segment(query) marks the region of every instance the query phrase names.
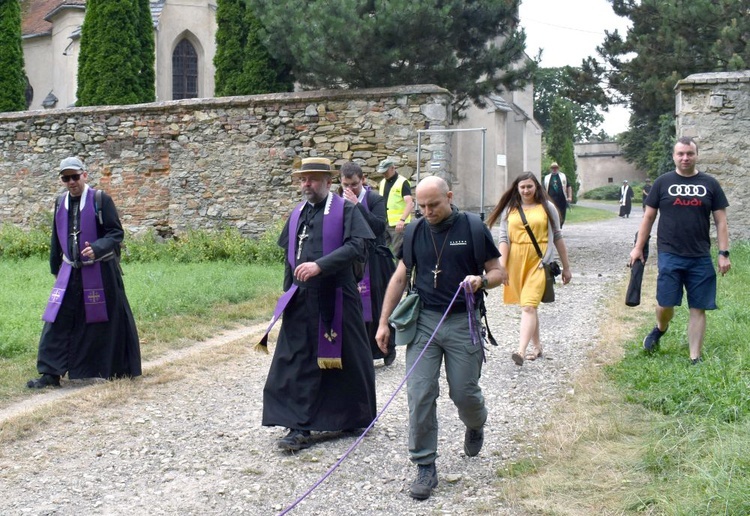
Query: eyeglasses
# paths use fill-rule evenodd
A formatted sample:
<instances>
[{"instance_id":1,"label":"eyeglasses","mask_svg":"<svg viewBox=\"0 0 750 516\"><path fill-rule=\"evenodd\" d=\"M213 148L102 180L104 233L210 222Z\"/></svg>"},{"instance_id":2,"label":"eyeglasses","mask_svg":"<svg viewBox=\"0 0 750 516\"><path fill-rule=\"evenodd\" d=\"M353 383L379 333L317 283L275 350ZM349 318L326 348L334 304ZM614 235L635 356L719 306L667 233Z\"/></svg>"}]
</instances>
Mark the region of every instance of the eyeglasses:
<instances>
[{"instance_id":1,"label":"eyeglasses","mask_svg":"<svg viewBox=\"0 0 750 516\"><path fill-rule=\"evenodd\" d=\"M70 175L65 175L61 176L61 180L65 183L67 183L71 180L75 182L79 180L81 176L81 174L72 174Z\"/></svg>"}]
</instances>

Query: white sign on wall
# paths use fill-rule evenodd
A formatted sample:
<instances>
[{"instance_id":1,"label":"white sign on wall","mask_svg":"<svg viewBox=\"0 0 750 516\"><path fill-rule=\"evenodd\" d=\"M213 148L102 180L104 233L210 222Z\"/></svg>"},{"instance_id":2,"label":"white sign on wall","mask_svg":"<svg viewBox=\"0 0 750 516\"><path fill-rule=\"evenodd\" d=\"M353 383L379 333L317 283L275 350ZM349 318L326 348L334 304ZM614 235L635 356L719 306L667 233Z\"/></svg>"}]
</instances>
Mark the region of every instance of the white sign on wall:
<instances>
[{"instance_id":1,"label":"white sign on wall","mask_svg":"<svg viewBox=\"0 0 750 516\"><path fill-rule=\"evenodd\" d=\"M497 160L497 166L503 166L503 167L507 166L507 156L504 154L498 154L496 158Z\"/></svg>"}]
</instances>

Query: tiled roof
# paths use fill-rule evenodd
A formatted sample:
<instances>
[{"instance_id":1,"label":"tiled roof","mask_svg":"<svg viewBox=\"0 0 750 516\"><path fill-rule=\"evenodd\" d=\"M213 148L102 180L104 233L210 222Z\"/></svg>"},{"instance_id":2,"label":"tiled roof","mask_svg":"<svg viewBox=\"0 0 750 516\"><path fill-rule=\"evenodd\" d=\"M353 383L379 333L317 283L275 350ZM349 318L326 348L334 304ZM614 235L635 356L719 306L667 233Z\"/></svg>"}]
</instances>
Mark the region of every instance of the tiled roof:
<instances>
[{"instance_id":1,"label":"tiled roof","mask_svg":"<svg viewBox=\"0 0 750 516\"><path fill-rule=\"evenodd\" d=\"M44 19L57 10L70 6L86 6L86 0L21 0L22 12L22 33L24 37L43 35L51 34L52 24ZM151 12L155 27L157 26L159 17L162 11L165 0L151 0Z\"/></svg>"},{"instance_id":2,"label":"tiled roof","mask_svg":"<svg viewBox=\"0 0 750 516\"><path fill-rule=\"evenodd\" d=\"M22 0L22 34L27 37L32 36L49 34L53 25L45 19L50 13L62 7L69 6L78 6L85 5L85 0Z\"/></svg>"}]
</instances>

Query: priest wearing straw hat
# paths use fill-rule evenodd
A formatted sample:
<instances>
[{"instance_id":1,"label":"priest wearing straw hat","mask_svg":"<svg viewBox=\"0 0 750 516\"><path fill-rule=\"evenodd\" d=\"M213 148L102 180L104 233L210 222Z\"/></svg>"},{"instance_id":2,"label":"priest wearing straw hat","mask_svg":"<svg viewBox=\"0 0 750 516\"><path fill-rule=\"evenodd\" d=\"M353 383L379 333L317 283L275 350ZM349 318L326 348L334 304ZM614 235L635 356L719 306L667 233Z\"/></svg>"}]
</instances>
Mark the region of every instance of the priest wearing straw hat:
<instances>
[{"instance_id":1,"label":"priest wearing straw hat","mask_svg":"<svg viewBox=\"0 0 750 516\"><path fill-rule=\"evenodd\" d=\"M362 269L366 258L366 243L375 237L359 210L352 204L330 191L335 170L328 158L307 158L302 160L300 168L292 171L292 179L299 183L303 199L293 210L278 240L286 255L285 264L284 293L277 304L269 330L283 313L283 319L263 394L263 426L285 426L290 432L277 442L280 449L291 452L310 447L318 440L311 432L334 432L360 429L369 426L376 414L376 394L373 362L363 318L357 271ZM266 345L268 331L259 345Z\"/></svg>"}]
</instances>

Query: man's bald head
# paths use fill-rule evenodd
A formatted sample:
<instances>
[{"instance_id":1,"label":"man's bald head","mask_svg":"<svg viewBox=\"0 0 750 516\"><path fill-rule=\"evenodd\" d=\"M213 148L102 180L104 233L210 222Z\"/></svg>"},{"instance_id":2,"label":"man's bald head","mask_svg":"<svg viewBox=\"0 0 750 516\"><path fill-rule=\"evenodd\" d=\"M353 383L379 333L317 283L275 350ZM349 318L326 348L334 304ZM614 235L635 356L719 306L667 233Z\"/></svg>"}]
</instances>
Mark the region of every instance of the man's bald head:
<instances>
[{"instance_id":1,"label":"man's bald head","mask_svg":"<svg viewBox=\"0 0 750 516\"><path fill-rule=\"evenodd\" d=\"M434 225L440 223L451 214L452 210L451 206L453 195L448 186L447 182L443 179L436 176L429 176L420 181L416 189L417 204L424 217L430 224Z\"/></svg>"}]
</instances>

